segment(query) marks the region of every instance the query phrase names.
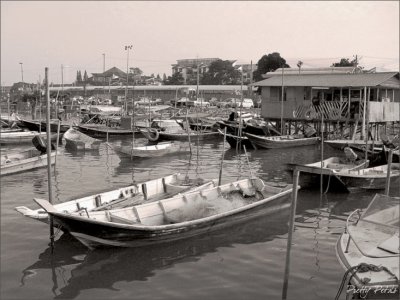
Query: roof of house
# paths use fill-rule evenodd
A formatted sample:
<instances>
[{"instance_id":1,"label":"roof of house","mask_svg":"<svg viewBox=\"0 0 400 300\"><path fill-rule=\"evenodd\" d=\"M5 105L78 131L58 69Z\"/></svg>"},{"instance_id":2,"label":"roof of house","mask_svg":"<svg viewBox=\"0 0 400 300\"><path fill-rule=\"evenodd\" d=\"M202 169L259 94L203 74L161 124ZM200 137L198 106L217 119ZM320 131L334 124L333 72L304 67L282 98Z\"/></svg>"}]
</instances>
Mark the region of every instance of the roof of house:
<instances>
[{"instance_id":1,"label":"roof of house","mask_svg":"<svg viewBox=\"0 0 400 300\"><path fill-rule=\"evenodd\" d=\"M379 87L400 89L399 72L384 72L380 73L366 73L344 74L296 74L284 75L282 84L282 77L276 75L258 82L253 83L254 86L283 86L281 85L287 86L310 87L316 86L321 87Z\"/></svg>"},{"instance_id":2,"label":"roof of house","mask_svg":"<svg viewBox=\"0 0 400 300\"><path fill-rule=\"evenodd\" d=\"M108 70L102 73L92 73L93 76L97 76L108 77L112 76L114 74L121 76L126 76L126 73L121 70L120 69L116 67L113 67Z\"/></svg>"}]
</instances>

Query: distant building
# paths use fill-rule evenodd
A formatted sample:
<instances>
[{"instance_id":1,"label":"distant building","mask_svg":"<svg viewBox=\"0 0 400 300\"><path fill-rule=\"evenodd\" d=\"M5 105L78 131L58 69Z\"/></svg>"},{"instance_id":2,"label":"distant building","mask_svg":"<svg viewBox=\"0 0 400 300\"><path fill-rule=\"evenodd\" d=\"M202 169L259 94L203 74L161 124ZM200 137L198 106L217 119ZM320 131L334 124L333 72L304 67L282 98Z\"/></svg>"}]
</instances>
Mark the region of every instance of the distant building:
<instances>
[{"instance_id":1,"label":"distant building","mask_svg":"<svg viewBox=\"0 0 400 300\"><path fill-rule=\"evenodd\" d=\"M242 64L235 62L234 65L235 69L241 69L243 73L243 82L246 84L251 83L253 79L253 73L257 68L257 64Z\"/></svg>"},{"instance_id":2,"label":"distant building","mask_svg":"<svg viewBox=\"0 0 400 300\"><path fill-rule=\"evenodd\" d=\"M89 83L94 84L92 85L115 84L124 81L126 81L126 73L116 67L112 67L112 68L102 73L92 73L92 77L89 78Z\"/></svg>"},{"instance_id":3,"label":"distant building","mask_svg":"<svg viewBox=\"0 0 400 300\"><path fill-rule=\"evenodd\" d=\"M184 84L196 84L197 78L197 68L199 71L199 79L201 80L203 74L207 73L212 62L219 60L219 58L197 58L195 59L185 59L177 60L177 64L172 64L172 74L181 73L184 80ZM232 64L235 62L233 59Z\"/></svg>"}]
</instances>

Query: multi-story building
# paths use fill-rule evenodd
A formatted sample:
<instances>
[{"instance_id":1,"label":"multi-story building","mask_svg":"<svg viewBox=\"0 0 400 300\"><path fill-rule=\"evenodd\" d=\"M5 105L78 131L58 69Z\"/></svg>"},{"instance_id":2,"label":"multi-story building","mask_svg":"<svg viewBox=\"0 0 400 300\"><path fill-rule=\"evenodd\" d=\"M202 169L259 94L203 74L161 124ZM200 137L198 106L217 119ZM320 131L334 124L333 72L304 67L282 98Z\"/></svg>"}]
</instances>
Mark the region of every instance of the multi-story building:
<instances>
[{"instance_id":1,"label":"multi-story building","mask_svg":"<svg viewBox=\"0 0 400 300\"><path fill-rule=\"evenodd\" d=\"M199 70L199 78L201 79L202 75L208 71L210 66L212 62L219 60L219 58L197 58L195 59L185 59L177 60L177 64L172 64L172 74L181 73L184 80L184 84L196 84L197 78L197 70Z\"/></svg>"}]
</instances>

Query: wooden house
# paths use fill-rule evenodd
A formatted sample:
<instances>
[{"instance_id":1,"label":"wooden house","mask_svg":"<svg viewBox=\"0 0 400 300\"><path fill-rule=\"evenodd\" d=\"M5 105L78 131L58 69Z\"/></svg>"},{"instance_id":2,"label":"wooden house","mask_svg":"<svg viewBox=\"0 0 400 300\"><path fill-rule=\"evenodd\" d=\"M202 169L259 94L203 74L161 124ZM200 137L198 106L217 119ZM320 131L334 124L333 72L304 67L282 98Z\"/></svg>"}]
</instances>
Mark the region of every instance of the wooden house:
<instances>
[{"instance_id":1,"label":"wooden house","mask_svg":"<svg viewBox=\"0 0 400 300\"><path fill-rule=\"evenodd\" d=\"M305 122L310 121L320 122L323 118L324 122L339 123L343 122L350 123L361 123L364 127L366 123L378 123L400 121L400 83L399 72L365 73L351 73L353 68L324 68L326 69L310 71L295 69L280 69L264 75L265 79L252 85L258 87L262 100L261 115L265 120L290 122L297 121Z\"/></svg>"}]
</instances>

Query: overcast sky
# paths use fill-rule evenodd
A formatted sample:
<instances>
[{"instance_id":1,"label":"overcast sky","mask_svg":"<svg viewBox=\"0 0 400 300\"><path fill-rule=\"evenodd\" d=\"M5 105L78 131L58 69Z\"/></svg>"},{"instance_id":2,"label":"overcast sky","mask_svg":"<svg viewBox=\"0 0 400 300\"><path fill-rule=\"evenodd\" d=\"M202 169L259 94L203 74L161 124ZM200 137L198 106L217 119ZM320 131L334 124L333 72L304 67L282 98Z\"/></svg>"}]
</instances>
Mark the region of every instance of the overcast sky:
<instances>
[{"instance_id":1,"label":"overcast sky","mask_svg":"<svg viewBox=\"0 0 400 300\"><path fill-rule=\"evenodd\" d=\"M377 67L380 71L399 70L399 1L309 1L236 1L232 2L180 1L142 1L86 1L5 1L1 0L1 85L9 85L21 80L21 61L23 68L24 82L35 82L44 77L44 67L50 67L50 81L56 83L61 82L61 65L65 65L63 82L70 83L75 79L77 70L102 73L104 52L106 69L115 66L125 71L127 58L124 46L132 44L134 49L130 53L129 65L141 68L146 76L152 73L171 75L171 65L179 59L215 57L223 59L235 59L243 63L256 63L265 54L277 52L294 68L298 60L302 60L305 67L329 66L343 57L352 59L355 54L361 56L360 64L366 68Z\"/></svg>"}]
</instances>

